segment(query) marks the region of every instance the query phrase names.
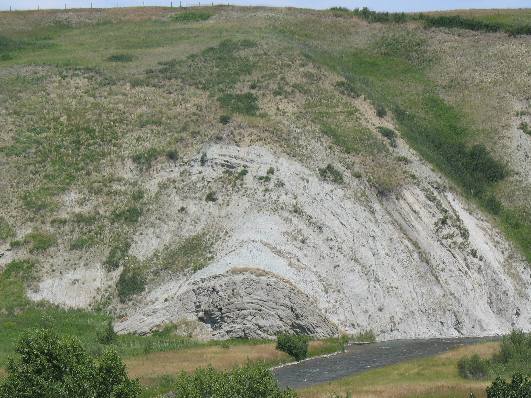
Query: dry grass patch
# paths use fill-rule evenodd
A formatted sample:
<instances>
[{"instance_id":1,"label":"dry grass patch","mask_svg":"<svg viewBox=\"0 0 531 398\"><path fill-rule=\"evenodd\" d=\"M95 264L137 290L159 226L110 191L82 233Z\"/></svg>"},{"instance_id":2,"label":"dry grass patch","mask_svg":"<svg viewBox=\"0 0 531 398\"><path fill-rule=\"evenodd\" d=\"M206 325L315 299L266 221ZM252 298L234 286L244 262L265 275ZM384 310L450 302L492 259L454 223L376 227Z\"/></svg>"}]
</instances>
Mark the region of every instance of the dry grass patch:
<instances>
[{"instance_id":1,"label":"dry grass patch","mask_svg":"<svg viewBox=\"0 0 531 398\"><path fill-rule=\"evenodd\" d=\"M220 370L229 369L235 366L243 364L249 361L264 361L268 363L275 364L288 361L289 357L285 354L276 350L274 343L269 344L226 346L214 346L193 348L179 351L164 352L148 354L148 355L129 359L125 361L131 377L140 378L143 383L148 384L152 383L155 378L164 375L173 374L177 374L183 371L189 372L201 367L211 366Z\"/></svg>"}]
</instances>

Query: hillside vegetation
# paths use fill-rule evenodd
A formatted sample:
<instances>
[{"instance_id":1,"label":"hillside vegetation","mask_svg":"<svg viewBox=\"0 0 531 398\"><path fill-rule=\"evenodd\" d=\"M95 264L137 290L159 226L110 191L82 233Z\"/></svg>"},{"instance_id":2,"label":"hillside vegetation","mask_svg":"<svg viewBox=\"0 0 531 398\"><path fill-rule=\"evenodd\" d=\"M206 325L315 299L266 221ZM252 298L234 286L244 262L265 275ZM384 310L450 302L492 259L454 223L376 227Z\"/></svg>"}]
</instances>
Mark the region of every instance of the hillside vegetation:
<instances>
[{"instance_id":1,"label":"hillside vegetation","mask_svg":"<svg viewBox=\"0 0 531 398\"><path fill-rule=\"evenodd\" d=\"M52 326L76 335L96 352L103 349L95 334L114 318L119 332L158 332L150 337L127 335L117 338L118 352L129 356L198 344L192 337L267 337L292 325L296 332L320 337L368 330L389 337L505 331L513 321L526 322L531 254L531 153L530 60L529 11L465 14L458 18L437 16L401 17L338 9L323 11L215 6L193 9L145 8L0 13L0 357L1 367L24 329ZM261 292L275 303L260 313L289 314L268 331L269 319L247 323L236 317L234 285L250 296ZM426 318L414 324L407 301L399 316L393 308L402 296L417 302L417 287L428 299ZM458 314L460 295L446 285L480 295L481 311ZM427 220L425 234L437 235L437 250L413 228L405 215ZM432 298L431 289L453 305L439 325L429 317L444 306ZM385 276L406 271L413 277L405 283L404 278L384 282ZM315 251L311 278L303 254ZM252 254L237 256L245 238ZM275 234L281 220L293 228ZM441 249L455 268L439 261ZM459 213L461 198L472 210ZM353 226L360 229L350 235L340 232ZM466 228L470 219L477 220L477 229ZM314 204L325 203L332 217ZM323 282L318 273L337 278ZM283 264L274 256L286 253ZM347 308L350 301L363 308Z\"/></svg>"}]
</instances>

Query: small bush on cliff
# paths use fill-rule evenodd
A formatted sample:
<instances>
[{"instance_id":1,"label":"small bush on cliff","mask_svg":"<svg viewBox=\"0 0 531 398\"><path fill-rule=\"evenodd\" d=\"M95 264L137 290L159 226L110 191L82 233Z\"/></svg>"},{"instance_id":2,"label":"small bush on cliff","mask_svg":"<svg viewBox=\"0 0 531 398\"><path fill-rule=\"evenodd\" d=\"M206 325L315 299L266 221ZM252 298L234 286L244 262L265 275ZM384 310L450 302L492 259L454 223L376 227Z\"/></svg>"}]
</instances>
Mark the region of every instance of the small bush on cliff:
<instances>
[{"instance_id":1,"label":"small bush on cliff","mask_svg":"<svg viewBox=\"0 0 531 398\"><path fill-rule=\"evenodd\" d=\"M270 371L266 366L259 364L250 364L245 366L236 368L230 371L224 372L218 371L212 368L198 369L193 374L182 373L177 377L172 388L173 395L180 398L210 397L223 398L296 398L296 393L290 390L282 390L278 385L274 377Z\"/></svg>"},{"instance_id":2,"label":"small bush on cliff","mask_svg":"<svg viewBox=\"0 0 531 398\"><path fill-rule=\"evenodd\" d=\"M28 333L20 340L16 349L18 357L11 359L7 367L8 376L0 385L0 398L95 398L136 398L140 396L141 390L139 382L128 378L125 366L119 356L113 350L107 350L100 357L95 358L88 354L77 339L66 337L60 338L52 332L44 330L39 330Z\"/></svg>"},{"instance_id":3,"label":"small bush on cliff","mask_svg":"<svg viewBox=\"0 0 531 398\"><path fill-rule=\"evenodd\" d=\"M306 358L308 353L309 337L307 336L287 334L281 334L277 336L277 344L276 348L281 351L285 352L289 355L293 357L297 362Z\"/></svg>"}]
</instances>

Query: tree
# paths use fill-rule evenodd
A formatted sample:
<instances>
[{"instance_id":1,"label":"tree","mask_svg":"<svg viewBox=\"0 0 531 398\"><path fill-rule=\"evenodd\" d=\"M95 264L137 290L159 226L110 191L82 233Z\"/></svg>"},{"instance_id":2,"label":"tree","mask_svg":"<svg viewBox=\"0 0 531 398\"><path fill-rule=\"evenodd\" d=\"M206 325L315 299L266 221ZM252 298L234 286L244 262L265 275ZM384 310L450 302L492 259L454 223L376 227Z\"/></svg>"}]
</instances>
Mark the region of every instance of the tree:
<instances>
[{"instance_id":1,"label":"tree","mask_svg":"<svg viewBox=\"0 0 531 398\"><path fill-rule=\"evenodd\" d=\"M291 356L297 361L304 359L307 357L309 341L309 337L302 335L281 334L277 336L277 349L281 351L285 352Z\"/></svg>"},{"instance_id":2,"label":"tree","mask_svg":"<svg viewBox=\"0 0 531 398\"><path fill-rule=\"evenodd\" d=\"M19 342L16 348L17 357L10 359L7 368L8 376L0 386L0 398L137 398L141 391L138 381L129 379L122 361L114 351L108 350L100 357L96 359L88 354L77 339L69 337L60 338L53 332L46 330L38 330L26 334Z\"/></svg>"},{"instance_id":3,"label":"tree","mask_svg":"<svg viewBox=\"0 0 531 398\"><path fill-rule=\"evenodd\" d=\"M519 374L514 374L511 381L512 382L508 383L499 377L495 380L491 386L487 387L487 398L527 398L531 397L531 380L526 376Z\"/></svg>"}]
</instances>

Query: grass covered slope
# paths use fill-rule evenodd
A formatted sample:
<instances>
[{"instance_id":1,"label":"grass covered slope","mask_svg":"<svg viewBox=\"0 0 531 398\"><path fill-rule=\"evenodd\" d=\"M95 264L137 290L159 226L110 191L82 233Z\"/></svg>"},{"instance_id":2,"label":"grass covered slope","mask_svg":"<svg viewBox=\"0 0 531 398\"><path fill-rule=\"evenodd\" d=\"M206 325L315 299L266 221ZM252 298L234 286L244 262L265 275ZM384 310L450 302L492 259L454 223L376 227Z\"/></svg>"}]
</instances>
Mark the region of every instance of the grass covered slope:
<instances>
[{"instance_id":1,"label":"grass covered slope","mask_svg":"<svg viewBox=\"0 0 531 398\"><path fill-rule=\"evenodd\" d=\"M425 27L422 22L372 23L344 12L222 7L182 10L164 8L22 12L0 14L0 138L0 245L2 275L0 296L6 298L0 319L14 333L49 316L58 324L81 315L78 333L88 324L105 322L104 316L60 310L27 302L23 289L35 291L41 281L54 275L45 290L65 291L64 301L76 307L110 311L115 318L125 318L127 306L142 293L179 274L200 271L208 265L225 232L212 226L195 232L189 222L194 203L175 206L183 235L163 237L163 248L146 239L144 246L138 245L138 234L166 219L164 214L152 216L175 196L189 188L175 177L163 178L168 169L197 156L200 166L209 163L204 146L210 143L271 146L302 162L313 157L302 150L304 143L323 138L322 147L338 155L343 169L323 161L316 170L323 181L341 185L349 173L383 198L393 197L402 187L416 184L408 158L395 152L397 139L403 139L434 167L449 178L455 189L483 209L486 218L500 227L527 259L531 260L530 177L528 158L531 137L520 126L530 122L529 80L525 78L530 50L529 37ZM263 194L276 191L275 169L251 177L245 168L224 172L222 182L226 189L243 190L245 179L258 180ZM214 206L223 204L222 193L210 187L194 200ZM77 290L65 289L65 281L80 282ZM305 216L295 204L288 212ZM47 296L29 295L35 299L51 299ZM188 179L186 169L179 178Z\"/></svg>"}]
</instances>

